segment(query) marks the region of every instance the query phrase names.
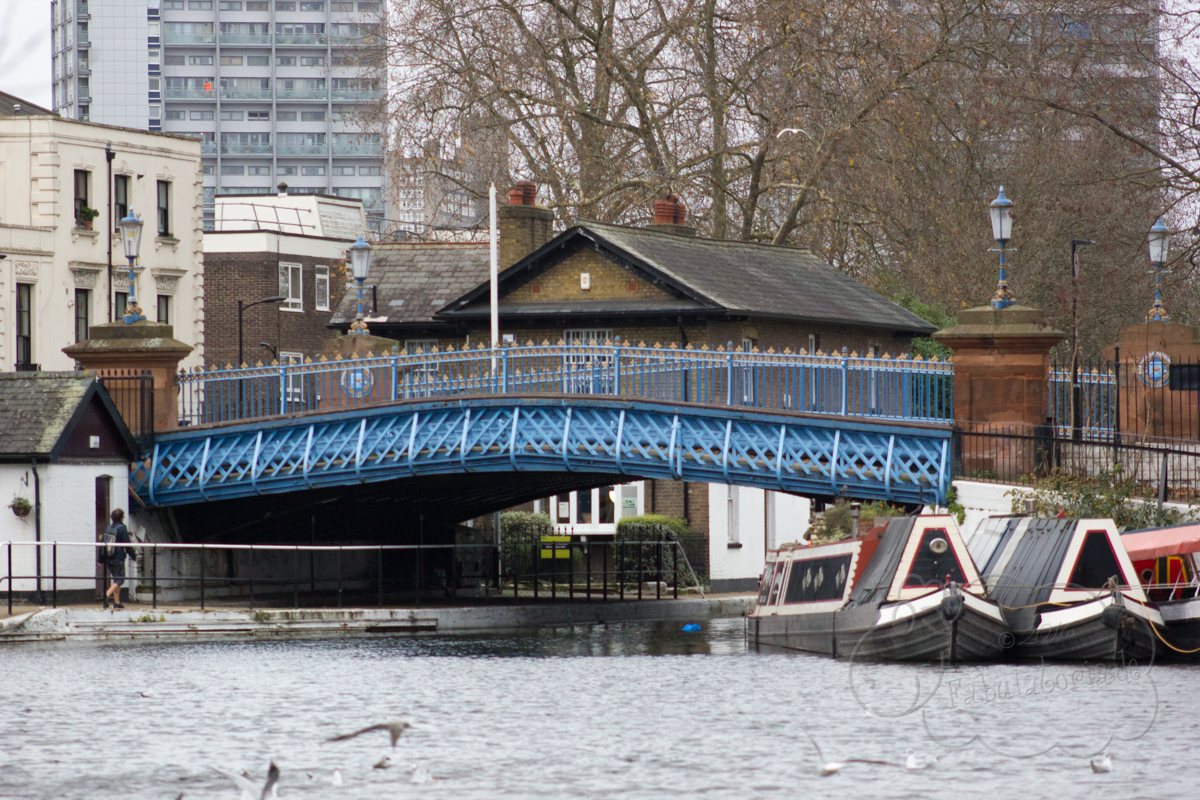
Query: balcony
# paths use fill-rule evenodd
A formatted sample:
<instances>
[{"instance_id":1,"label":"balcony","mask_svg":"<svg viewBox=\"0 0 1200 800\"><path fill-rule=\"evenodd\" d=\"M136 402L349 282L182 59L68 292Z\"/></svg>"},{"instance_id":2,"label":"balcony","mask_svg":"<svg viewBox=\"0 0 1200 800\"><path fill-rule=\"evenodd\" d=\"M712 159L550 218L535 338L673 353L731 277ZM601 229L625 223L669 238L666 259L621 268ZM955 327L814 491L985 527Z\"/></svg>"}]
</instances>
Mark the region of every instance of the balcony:
<instances>
[{"instance_id":1,"label":"balcony","mask_svg":"<svg viewBox=\"0 0 1200 800\"><path fill-rule=\"evenodd\" d=\"M261 46L270 44L270 34L225 34L223 33L220 38L221 46L234 45L256 45Z\"/></svg>"},{"instance_id":2,"label":"balcony","mask_svg":"<svg viewBox=\"0 0 1200 800\"><path fill-rule=\"evenodd\" d=\"M207 90L203 88L184 88L166 87L164 91L163 97L168 100L175 99L191 99L214 100L216 99L214 92L211 89Z\"/></svg>"},{"instance_id":3,"label":"balcony","mask_svg":"<svg viewBox=\"0 0 1200 800\"><path fill-rule=\"evenodd\" d=\"M245 101L271 100L271 91L269 88L253 87L231 87L221 89L221 100Z\"/></svg>"},{"instance_id":4,"label":"balcony","mask_svg":"<svg viewBox=\"0 0 1200 800\"><path fill-rule=\"evenodd\" d=\"M358 156L371 157L381 155L382 151L381 143L377 142L360 142L356 143L333 143L333 155L338 156Z\"/></svg>"},{"instance_id":5,"label":"balcony","mask_svg":"<svg viewBox=\"0 0 1200 800\"><path fill-rule=\"evenodd\" d=\"M321 34L278 34L274 37L276 46L297 45L325 45L325 35Z\"/></svg>"},{"instance_id":6,"label":"balcony","mask_svg":"<svg viewBox=\"0 0 1200 800\"><path fill-rule=\"evenodd\" d=\"M261 155L270 155L272 151L272 146L268 144L222 143L221 148L222 155L244 155L248 156Z\"/></svg>"},{"instance_id":7,"label":"balcony","mask_svg":"<svg viewBox=\"0 0 1200 800\"><path fill-rule=\"evenodd\" d=\"M326 144L276 144L276 154L279 156L310 156L325 157L328 152Z\"/></svg>"},{"instance_id":8,"label":"balcony","mask_svg":"<svg viewBox=\"0 0 1200 800\"><path fill-rule=\"evenodd\" d=\"M345 89L333 88L332 99L341 101L360 102L377 102L382 100L383 94L382 89L355 89L351 88Z\"/></svg>"},{"instance_id":9,"label":"balcony","mask_svg":"<svg viewBox=\"0 0 1200 800\"><path fill-rule=\"evenodd\" d=\"M215 44L216 39L215 34L210 33L202 34L185 34L164 32L162 38L163 44L174 45L190 45Z\"/></svg>"},{"instance_id":10,"label":"balcony","mask_svg":"<svg viewBox=\"0 0 1200 800\"><path fill-rule=\"evenodd\" d=\"M327 98L327 90L323 89L277 89L276 96L277 100L314 100L325 101Z\"/></svg>"},{"instance_id":11,"label":"balcony","mask_svg":"<svg viewBox=\"0 0 1200 800\"><path fill-rule=\"evenodd\" d=\"M89 8L87 3L78 3L76 6L76 15L78 20L85 20L89 18Z\"/></svg>"},{"instance_id":12,"label":"balcony","mask_svg":"<svg viewBox=\"0 0 1200 800\"><path fill-rule=\"evenodd\" d=\"M217 152L216 142L202 142L201 152L202 156L215 156Z\"/></svg>"}]
</instances>

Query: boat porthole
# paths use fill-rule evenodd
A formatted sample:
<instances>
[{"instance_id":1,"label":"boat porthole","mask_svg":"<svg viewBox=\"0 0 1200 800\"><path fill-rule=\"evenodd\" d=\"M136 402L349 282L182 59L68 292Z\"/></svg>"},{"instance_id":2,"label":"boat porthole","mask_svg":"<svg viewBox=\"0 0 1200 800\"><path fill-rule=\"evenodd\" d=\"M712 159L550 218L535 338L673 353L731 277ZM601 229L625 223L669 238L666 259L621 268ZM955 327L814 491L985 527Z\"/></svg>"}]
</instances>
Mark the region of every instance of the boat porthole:
<instances>
[{"instance_id":1,"label":"boat porthole","mask_svg":"<svg viewBox=\"0 0 1200 800\"><path fill-rule=\"evenodd\" d=\"M930 550L934 553L939 555L946 552L949 546L947 541L942 538L936 538L929 542Z\"/></svg>"}]
</instances>

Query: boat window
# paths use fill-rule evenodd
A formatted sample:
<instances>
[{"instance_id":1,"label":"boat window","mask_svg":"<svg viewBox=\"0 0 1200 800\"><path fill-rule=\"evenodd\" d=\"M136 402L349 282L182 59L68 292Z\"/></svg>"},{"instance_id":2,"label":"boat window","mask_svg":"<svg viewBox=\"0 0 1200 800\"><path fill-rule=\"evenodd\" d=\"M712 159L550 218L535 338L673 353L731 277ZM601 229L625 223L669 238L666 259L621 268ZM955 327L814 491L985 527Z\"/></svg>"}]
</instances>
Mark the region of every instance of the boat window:
<instances>
[{"instance_id":1,"label":"boat window","mask_svg":"<svg viewBox=\"0 0 1200 800\"><path fill-rule=\"evenodd\" d=\"M769 594L773 579L774 571L782 566L784 562L781 561L773 563L769 562L765 566L761 580L758 602L759 605L765 605Z\"/></svg>"},{"instance_id":2,"label":"boat window","mask_svg":"<svg viewBox=\"0 0 1200 800\"><path fill-rule=\"evenodd\" d=\"M904 588L943 586L949 579L961 585L967 583L964 574L946 530L931 528L924 532L904 584Z\"/></svg>"},{"instance_id":3,"label":"boat window","mask_svg":"<svg viewBox=\"0 0 1200 800\"><path fill-rule=\"evenodd\" d=\"M787 562L782 561L777 564L774 574L769 602L768 605L775 605L778 601L780 596L784 575L785 567Z\"/></svg>"},{"instance_id":4,"label":"boat window","mask_svg":"<svg viewBox=\"0 0 1200 800\"><path fill-rule=\"evenodd\" d=\"M1068 588L1099 589L1103 588L1110 577L1115 577L1120 585L1124 585L1128 583L1114 553L1106 531L1088 531L1068 583Z\"/></svg>"},{"instance_id":5,"label":"boat window","mask_svg":"<svg viewBox=\"0 0 1200 800\"><path fill-rule=\"evenodd\" d=\"M852 556L847 554L839 556L793 562L792 569L784 599L785 604L839 600L843 595L849 575Z\"/></svg>"}]
</instances>

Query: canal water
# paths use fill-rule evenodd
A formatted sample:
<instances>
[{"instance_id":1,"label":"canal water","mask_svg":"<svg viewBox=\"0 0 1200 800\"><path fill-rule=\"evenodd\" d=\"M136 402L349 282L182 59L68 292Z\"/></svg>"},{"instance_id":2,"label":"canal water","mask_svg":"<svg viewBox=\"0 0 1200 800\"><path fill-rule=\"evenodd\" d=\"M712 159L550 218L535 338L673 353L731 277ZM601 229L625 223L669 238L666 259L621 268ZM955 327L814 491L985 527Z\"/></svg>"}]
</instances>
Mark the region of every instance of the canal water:
<instances>
[{"instance_id":1,"label":"canal water","mask_svg":"<svg viewBox=\"0 0 1200 800\"><path fill-rule=\"evenodd\" d=\"M957 668L860 664L786 652L756 653L744 644L742 620L717 620L685 634L678 623L618 624L483 635L434 635L412 638L304 641L22 646L0 650L0 798L237 798L237 790L213 766L262 778L271 759L281 767L280 797L289 798L733 798L875 798L1056 797L1122 798L1183 797L1197 785L1195 749L1200 739L1200 669L1174 666L1086 667L1064 665ZM332 744L324 739L393 717L414 725L393 751L383 731ZM828 762L857 758L886 764L850 763L834 776L820 777L813 736ZM1093 775L1088 758L1101 750L1113 755L1113 772ZM929 767L909 771L902 766L910 748ZM335 768L344 776L340 787L330 784ZM386 754L394 766L372 768Z\"/></svg>"}]
</instances>

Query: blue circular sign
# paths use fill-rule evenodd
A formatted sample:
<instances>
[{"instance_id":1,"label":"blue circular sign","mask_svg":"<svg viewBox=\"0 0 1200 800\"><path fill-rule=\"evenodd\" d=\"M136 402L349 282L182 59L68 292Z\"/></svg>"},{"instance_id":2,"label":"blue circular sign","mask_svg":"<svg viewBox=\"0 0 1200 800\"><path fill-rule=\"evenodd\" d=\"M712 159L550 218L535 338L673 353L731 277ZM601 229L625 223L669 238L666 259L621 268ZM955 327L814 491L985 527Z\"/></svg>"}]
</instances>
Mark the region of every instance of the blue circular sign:
<instances>
[{"instance_id":1,"label":"blue circular sign","mask_svg":"<svg viewBox=\"0 0 1200 800\"><path fill-rule=\"evenodd\" d=\"M1168 381L1171 358L1163 352L1153 351L1146 354L1140 361L1138 367L1139 379L1146 385L1153 388L1162 388Z\"/></svg>"},{"instance_id":2,"label":"blue circular sign","mask_svg":"<svg viewBox=\"0 0 1200 800\"><path fill-rule=\"evenodd\" d=\"M344 392L355 399L361 399L369 394L373 388L374 380L371 370L366 367L358 367L344 370L341 374L339 383Z\"/></svg>"}]
</instances>

